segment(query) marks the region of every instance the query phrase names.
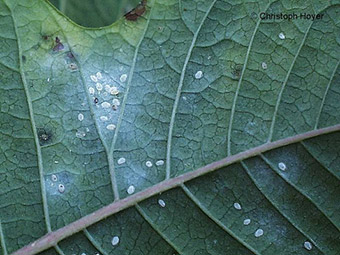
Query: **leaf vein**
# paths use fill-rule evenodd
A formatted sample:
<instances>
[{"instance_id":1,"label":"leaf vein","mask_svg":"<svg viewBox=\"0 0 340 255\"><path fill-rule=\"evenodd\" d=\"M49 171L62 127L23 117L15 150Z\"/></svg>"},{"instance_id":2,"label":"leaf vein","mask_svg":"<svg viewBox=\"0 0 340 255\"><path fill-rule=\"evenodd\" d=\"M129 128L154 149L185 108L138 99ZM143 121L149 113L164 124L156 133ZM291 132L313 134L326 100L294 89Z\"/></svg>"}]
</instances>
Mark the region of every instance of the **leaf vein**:
<instances>
[{"instance_id":1,"label":"leaf vein","mask_svg":"<svg viewBox=\"0 0 340 255\"><path fill-rule=\"evenodd\" d=\"M175 244L172 243L162 232L158 230L154 223L153 223L151 219L145 212L137 203L135 206L138 212L141 216L149 225L153 230L157 232L160 237L173 248L176 252L180 254L179 250L180 249L176 248Z\"/></svg>"},{"instance_id":2,"label":"leaf vein","mask_svg":"<svg viewBox=\"0 0 340 255\"><path fill-rule=\"evenodd\" d=\"M318 204L313 201L304 191L299 188L287 178L287 179L285 178L280 174L275 169L273 165L267 157L266 157L262 154L260 154L261 157L272 170L282 179L290 186L304 197L310 201L318 210L322 212L335 227L339 230L340 230L339 226L326 214Z\"/></svg>"},{"instance_id":3,"label":"leaf vein","mask_svg":"<svg viewBox=\"0 0 340 255\"><path fill-rule=\"evenodd\" d=\"M332 74L327 85L322 101L320 107L316 120L315 127L314 125L314 129L316 129L318 128L319 120L321 116L325 101L331 85L331 83L335 75L339 65L340 61L340 60L339 60L336 65Z\"/></svg>"},{"instance_id":4,"label":"leaf vein","mask_svg":"<svg viewBox=\"0 0 340 255\"><path fill-rule=\"evenodd\" d=\"M278 110L280 105L283 93L284 90L288 81L289 77L297 59L304 44L313 22L311 22L304 36L291 64L284 81L281 87L281 89L279 93L275 107L271 124L269 132L269 134L267 142L270 142L272 139L275 124Z\"/></svg>"},{"instance_id":5,"label":"leaf vein","mask_svg":"<svg viewBox=\"0 0 340 255\"><path fill-rule=\"evenodd\" d=\"M242 80L245 72L248 61L248 60L255 36L257 32L259 26L261 22L261 19L258 19L251 38L249 44L246 55L245 60L241 73L239 80L233 100L230 118L229 123L227 138L227 156L230 156L231 154L231 138L232 126L234 118L235 111L236 105L237 100L241 85ZM267 10L269 6L271 4L269 3L266 8Z\"/></svg>"},{"instance_id":6,"label":"leaf vein","mask_svg":"<svg viewBox=\"0 0 340 255\"><path fill-rule=\"evenodd\" d=\"M247 249L251 251L251 252L255 254L260 255L260 253L248 244L245 242L232 231L226 226L218 219L214 217L208 208L206 208L192 192L183 184L181 186L186 195L188 196L190 200L194 202L199 209L210 219L214 222L222 229L226 232L235 240Z\"/></svg>"},{"instance_id":7,"label":"leaf vein","mask_svg":"<svg viewBox=\"0 0 340 255\"><path fill-rule=\"evenodd\" d=\"M38 167L39 173L41 193L42 199L43 209L45 221L47 232L51 232L51 227L49 215L49 211L47 201L44 176L43 169L43 164L41 150L38 138L37 130L34 117L32 101L29 92L25 75L23 68L22 61L21 43L20 43L18 30L17 28L16 21L14 17L12 9L8 5L6 1L4 3L6 4L11 13L11 16L13 21L14 29L17 39L18 54L19 62L19 70L26 97L27 104L29 112L30 121L31 123L34 140L37 152Z\"/></svg>"},{"instance_id":8,"label":"leaf vein","mask_svg":"<svg viewBox=\"0 0 340 255\"><path fill-rule=\"evenodd\" d=\"M214 0L209 7L207 11L201 21L194 35L185 60L183 66L175 99L172 111L169 127L167 146L166 163L166 176L165 180L170 178L171 164L170 162L171 158L171 152L172 138L174 123L178 105L181 92L183 84L187 66L188 64L194 47L199 33L203 25L211 10L215 4L217 0Z\"/></svg>"},{"instance_id":9,"label":"leaf vein","mask_svg":"<svg viewBox=\"0 0 340 255\"><path fill-rule=\"evenodd\" d=\"M289 217L279 209L271 199L267 196L265 192L263 192L256 182L253 177L250 173L248 166L242 161L241 160L241 164L244 169L249 177L250 177L254 184L264 197L273 207L283 218L285 218L290 225L303 235L310 241L313 243L313 244L320 252L324 254L324 253L320 247L319 246L319 245L314 242L313 238L312 238L299 227L295 225Z\"/></svg>"}]
</instances>

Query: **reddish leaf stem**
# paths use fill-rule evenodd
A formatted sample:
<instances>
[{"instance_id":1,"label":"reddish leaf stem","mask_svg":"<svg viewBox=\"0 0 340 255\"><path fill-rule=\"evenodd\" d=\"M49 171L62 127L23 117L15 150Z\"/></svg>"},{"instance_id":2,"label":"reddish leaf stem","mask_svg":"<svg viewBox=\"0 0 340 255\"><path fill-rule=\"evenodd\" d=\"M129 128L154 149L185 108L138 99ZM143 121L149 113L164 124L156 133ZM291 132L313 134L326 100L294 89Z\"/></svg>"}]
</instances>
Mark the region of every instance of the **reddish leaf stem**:
<instances>
[{"instance_id":1,"label":"reddish leaf stem","mask_svg":"<svg viewBox=\"0 0 340 255\"><path fill-rule=\"evenodd\" d=\"M186 173L180 176L166 180L126 198L112 203L92 213L77 220L72 223L57 230L49 233L32 243L14 252L13 255L29 255L34 254L52 247L62 240L98 222L103 219L134 205L150 197L178 186L186 182L203 175L247 158L252 157L273 149L298 142L303 140L333 132L340 131L340 124L333 126L311 131L301 134L261 145L252 149L230 156L202 167L194 171Z\"/></svg>"}]
</instances>

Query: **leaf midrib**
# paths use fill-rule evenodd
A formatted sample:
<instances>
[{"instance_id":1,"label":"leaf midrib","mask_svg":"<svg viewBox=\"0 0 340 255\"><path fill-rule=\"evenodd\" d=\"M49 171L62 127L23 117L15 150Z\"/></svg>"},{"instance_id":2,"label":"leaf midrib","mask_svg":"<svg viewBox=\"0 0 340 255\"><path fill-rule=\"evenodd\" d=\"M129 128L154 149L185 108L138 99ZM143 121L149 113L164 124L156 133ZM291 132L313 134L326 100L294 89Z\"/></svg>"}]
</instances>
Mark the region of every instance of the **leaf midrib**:
<instances>
[{"instance_id":1,"label":"leaf midrib","mask_svg":"<svg viewBox=\"0 0 340 255\"><path fill-rule=\"evenodd\" d=\"M298 142L318 136L340 131L340 124L308 132L261 145L243 152L230 156L195 170L176 177L171 179L166 180L128 197L112 203L59 229L44 236L34 242L35 246L28 245L14 252L13 255L25 255L35 253L51 247L55 244L69 236L80 231L85 228L98 222L101 220L121 211L157 194L161 193L176 187L188 181L219 169L221 168L251 157L258 155L267 151Z\"/></svg>"}]
</instances>

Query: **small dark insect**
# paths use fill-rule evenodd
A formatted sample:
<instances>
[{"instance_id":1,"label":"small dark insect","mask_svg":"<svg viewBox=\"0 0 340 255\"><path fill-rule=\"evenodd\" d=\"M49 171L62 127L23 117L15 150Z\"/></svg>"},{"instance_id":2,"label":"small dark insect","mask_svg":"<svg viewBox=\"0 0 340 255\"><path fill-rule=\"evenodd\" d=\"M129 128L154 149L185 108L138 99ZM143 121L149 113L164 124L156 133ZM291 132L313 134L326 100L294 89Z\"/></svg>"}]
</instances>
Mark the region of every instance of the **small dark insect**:
<instances>
[{"instance_id":1,"label":"small dark insect","mask_svg":"<svg viewBox=\"0 0 340 255\"><path fill-rule=\"evenodd\" d=\"M99 101L98 98L94 98L94 102L96 105Z\"/></svg>"},{"instance_id":2,"label":"small dark insect","mask_svg":"<svg viewBox=\"0 0 340 255\"><path fill-rule=\"evenodd\" d=\"M63 45L58 37L56 37L55 40L56 45L53 47L53 51L60 51L64 49L64 45Z\"/></svg>"},{"instance_id":3,"label":"small dark insect","mask_svg":"<svg viewBox=\"0 0 340 255\"><path fill-rule=\"evenodd\" d=\"M73 59L74 57L73 53L72 52L68 52L67 55L68 58Z\"/></svg>"},{"instance_id":4,"label":"small dark insect","mask_svg":"<svg viewBox=\"0 0 340 255\"><path fill-rule=\"evenodd\" d=\"M26 60L26 56L24 55L22 55L22 60L25 64Z\"/></svg>"},{"instance_id":5,"label":"small dark insect","mask_svg":"<svg viewBox=\"0 0 340 255\"><path fill-rule=\"evenodd\" d=\"M52 136L52 134L44 129L45 128L40 128L36 131L38 131L38 135L39 143L41 146L46 145L51 140Z\"/></svg>"},{"instance_id":6,"label":"small dark insect","mask_svg":"<svg viewBox=\"0 0 340 255\"><path fill-rule=\"evenodd\" d=\"M140 4L139 4L133 9L129 12L124 15L126 19L131 21L135 21L139 18L138 17L142 16L146 9L147 0L142 0Z\"/></svg>"},{"instance_id":7,"label":"small dark insect","mask_svg":"<svg viewBox=\"0 0 340 255\"><path fill-rule=\"evenodd\" d=\"M231 72L233 76L233 79L238 80L240 78L242 70L242 65L236 65L232 67L232 72Z\"/></svg>"},{"instance_id":8,"label":"small dark insect","mask_svg":"<svg viewBox=\"0 0 340 255\"><path fill-rule=\"evenodd\" d=\"M49 38L49 36L48 35L44 35L41 37L45 40L48 40Z\"/></svg>"},{"instance_id":9,"label":"small dark insect","mask_svg":"<svg viewBox=\"0 0 340 255\"><path fill-rule=\"evenodd\" d=\"M113 105L112 108L115 112L118 108L118 106L117 105Z\"/></svg>"}]
</instances>

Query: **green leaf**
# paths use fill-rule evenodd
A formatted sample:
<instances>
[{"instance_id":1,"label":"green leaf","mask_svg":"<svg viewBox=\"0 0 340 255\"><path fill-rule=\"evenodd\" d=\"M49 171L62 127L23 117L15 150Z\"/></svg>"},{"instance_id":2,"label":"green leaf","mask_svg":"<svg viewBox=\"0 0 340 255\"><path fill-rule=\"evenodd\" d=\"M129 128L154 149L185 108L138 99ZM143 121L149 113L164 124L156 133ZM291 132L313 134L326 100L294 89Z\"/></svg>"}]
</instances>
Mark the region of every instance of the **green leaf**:
<instances>
[{"instance_id":1,"label":"green leaf","mask_svg":"<svg viewBox=\"0 0 340 255\"><path fill-rule=\"evenodd\" d=\"M192 254L337 254L340 249L340 84L339 2L301 1L266 2L213 0L149 0L145 12L135 21L121 19L109 27L97 29L86 29L71 22L46 1L0 0L0 229L1 254ZM304 13L319 14L323 19L261 20L258 16L262 13Z\"/></svg>"},{"instance_id":2,"label":"green leaf","mask_svg":"<svg viewBox=\"0 0 340 255\"><path fill-rule=\"evenodd\" d=\"M139 3L139 0L86 0L51 0L50 2L60 10L64 14L78 24L87 27L101 27L106 26L111 24L133 8Z\"/></svg>"}]
</instances>

